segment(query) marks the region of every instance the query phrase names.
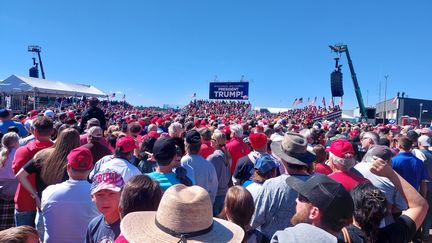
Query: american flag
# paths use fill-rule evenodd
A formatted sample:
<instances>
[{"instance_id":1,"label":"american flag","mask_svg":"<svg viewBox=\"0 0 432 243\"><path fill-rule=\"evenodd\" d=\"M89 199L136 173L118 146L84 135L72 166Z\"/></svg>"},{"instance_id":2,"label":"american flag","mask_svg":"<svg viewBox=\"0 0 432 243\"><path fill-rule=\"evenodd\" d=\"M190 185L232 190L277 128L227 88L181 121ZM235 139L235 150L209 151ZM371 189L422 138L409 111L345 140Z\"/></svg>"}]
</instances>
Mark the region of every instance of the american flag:
<instances>
[{"instance_id":1,"label":"american flag","mask_svg":"<svg viewBox=\"0 0 432 243\"><path fill-rule=\"evenodd\" d=\"M293 105L296 105L297 104L297 100L299 99L295 98L294 102L293 100Z\"/></svg>"},{"instance_id":2,"label":"american flag","mask_svg":"<svg viewBox=\"0 0 432 243\"><path fill-rule=\"evenodd\" d=\"M126 98L126 94L124 94L122 98L122 100L125 100Z\"/></svg>"},{"instance_id":3,"label":"american flag","mask_svg":"<svg viewBox=\"0 0 432 243\"><path fill-rule=\"evenodd\" d=\"M325 97L322 98L322 102L324 109L326 106L326 104Z\"/></svg>"},{"instance_id":4,"label":"american flag","mask_svg":"<svg viewBox=\"0 0 432 243\"><path fill-rule=\"evenodd\" d=\"M340 97L339 107L342 107L343 105L343 99L344 98Z\"/></svg>"},{"instance_id":5,"label":"american flag","mask_svg":"<svg viewBox=\"0 0 432 243\"><path fill-rule=\"evenodd\" d=\"M195 93L189 98L192 99L196 98L196 93Z\"/></svg>"},{"instance_id":6,"label":"american flag","mask_svg":"<svg viewBox=\"0 0 432 243\"><path fill-rule=\"evenodd\" d=\"M396 103L398 99L397 95L391 102L392 104L396 104Z\"/></svg>"},{"instance_id":7,"label":"american flag","mask_svg":"<svg viewBox=\"0 0 432 243\"><path fill-rule=\"evenodd\" d=\"M315 106L316 100L317 102L317 98L316 96L312 102L311 101L311 106Z\"/></svg>"},{"instance_id":8,"label":"american flag","mask_svg":"<svg viewBox=\"0 0 432 243\"><path fill-rule=\"evenodd\" d=\"M303 103L303 98L299 98L296 103L296 104L300 104Z\"/></svg>"}]
</instances>

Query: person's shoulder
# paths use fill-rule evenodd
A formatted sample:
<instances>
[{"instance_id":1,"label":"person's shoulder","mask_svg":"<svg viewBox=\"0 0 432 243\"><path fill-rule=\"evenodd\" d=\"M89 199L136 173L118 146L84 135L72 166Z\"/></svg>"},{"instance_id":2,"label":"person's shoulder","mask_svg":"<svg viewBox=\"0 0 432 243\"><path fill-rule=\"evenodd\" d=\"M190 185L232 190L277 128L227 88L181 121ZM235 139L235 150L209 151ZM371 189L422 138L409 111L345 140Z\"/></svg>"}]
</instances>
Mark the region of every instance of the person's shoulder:
<instances>
[{"instance_id":1,"label":"person's shoulder","mask_svg":"<svg viewBox=\"0 0 432 243\"><path fill-rule=\"evenodd\" d=\"M53 184L55 185L50 185L45 189L44 190L42 194L42 198L46 200L50 198L54 197L61 192L63 191L61 190L64 186L64 181L63 183Z\"/></svg>"},{"instance_id":2,"label":"person's shoulder","mask_svg":"<svg viewBox=\"0 0 432 243\"><path fill-rule=\"evenodd\" d=\"M289 227L283 230L276 231L272 238L271 242L323 242L327 243L328 242L332 242L336 243L338 238L320 228L317 227L310 224L300 223L293 227Z\"/></svg>"},{"instance_id":3,"label":"person's shoulder","mask_svg":"<svg viewBox=\"0 0 432 243\"><path fill-rule=\"evenodd\" d=\"M291 175L283 174L281 175L267 180L263 183L262 187L267 189L272 188L288 187L288 184L286 183L286 179Z\"/></svg>"},{"instance_id":4,"label":"person's shoulder","mask_svg":"<svg viewBox=\"0 0 432 243\"><path fill-rule=\"evenodd\" d=\"M181 161L182 163L191 161L192 159L192 158L189 154L185 154L181 159Z\"/></svg>"},{"instance_id":5,"label":"person's shoulder","mask_svg":"<svg viewBox=\"0 0 432 243\"><path fill-rule=\"evenodd\" d=\"M155 179L160 178L162 174L156 171L148 173L144 174L148 176L151 178Z\"/></svg>"},{"instance_id":6,"label":"person's shoulder","mask_svg":"<svg viewBox=\"0 0 432 243\"><path fill-rule=\"evenodd\" d=\"M102 222L103 224L104 216L101 214L97 216L92 219L89 223L88 228L91 229L97 229Z\"/></svg>"}]
</instances>

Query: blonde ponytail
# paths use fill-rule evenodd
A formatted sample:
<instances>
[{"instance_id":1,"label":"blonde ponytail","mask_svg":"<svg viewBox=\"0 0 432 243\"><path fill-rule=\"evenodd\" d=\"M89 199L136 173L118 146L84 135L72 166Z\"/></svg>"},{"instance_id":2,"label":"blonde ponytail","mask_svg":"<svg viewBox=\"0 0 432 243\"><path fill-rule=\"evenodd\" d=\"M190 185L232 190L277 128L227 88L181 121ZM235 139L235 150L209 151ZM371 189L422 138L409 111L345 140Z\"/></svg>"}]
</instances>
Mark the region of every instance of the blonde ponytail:
<instances>
[{"instance_id":1,"label":"blonde ponytail","mask_svg":"<svg viewBox=\"0 0 432 243\"><path fill-rule=\"evenodd\" d=\"M2 147L0 151L0 168L4 167L4 165L9 156L9 154L12 148L17 147L17 145L19 141L19 135L14 132L7 132L3 137L1 141L2 145Z\"/></svg>"}]
</instances>

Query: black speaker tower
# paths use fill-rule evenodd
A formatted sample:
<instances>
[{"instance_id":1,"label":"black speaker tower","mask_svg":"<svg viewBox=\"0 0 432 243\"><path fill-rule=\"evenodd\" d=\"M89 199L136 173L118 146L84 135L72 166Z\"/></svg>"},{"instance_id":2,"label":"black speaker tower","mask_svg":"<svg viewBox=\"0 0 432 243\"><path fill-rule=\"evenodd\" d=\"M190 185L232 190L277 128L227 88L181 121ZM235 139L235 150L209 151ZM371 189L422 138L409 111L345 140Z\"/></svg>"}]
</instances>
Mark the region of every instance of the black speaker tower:
<instances>
[{"instance_id":1,"label":"black speaker tower","mask_svg":"<svg viewBox=\"0 0 432 243\"><path fill-rule=\"evenodd\" d=\"M335 58L336 63L335 68L335 69L331 74L331 92L333 97L342 97L344 94L343 88L343 84L342 79L343 81L343 75L341 71L341 66L343 65L339 65L339 58Z\"/></svg>"}]
</instances>

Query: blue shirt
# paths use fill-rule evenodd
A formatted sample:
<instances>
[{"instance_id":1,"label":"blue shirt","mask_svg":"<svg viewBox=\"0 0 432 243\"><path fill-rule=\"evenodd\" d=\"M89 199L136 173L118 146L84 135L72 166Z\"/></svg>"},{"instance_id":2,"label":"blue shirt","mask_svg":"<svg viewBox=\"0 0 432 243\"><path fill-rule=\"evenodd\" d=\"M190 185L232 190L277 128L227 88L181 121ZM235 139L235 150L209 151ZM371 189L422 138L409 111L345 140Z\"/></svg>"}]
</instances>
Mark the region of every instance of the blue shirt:
<instances>
[{"instance_id":1,"label":"blue shirt","mask_svg":"<svg viewBox=\"0 0 432 243\"><path fill-rule=\"evenodd\" d=\"M85 242L86 243L91 243L110 242L114 242L117 237L119 236L120 232L120 219L119 219L115 222L112 224L106 224L105 220L103 215L101 215L96 217L89 223L86 235Z\"/></svg>"},{"instance_id":2,"label":"blue shirt","mask_svg":"<svg viewBox=\"0 0 432 243\"><path fill-rule=\"evenodd\" d=\"M176 174L173 172L172 172L165 174L158 172L155 171L147 174L152 180L157 181L158 181L163 190L165 190L172 186L176 184L180 184L181 182L176 178Z\"/></svg>"},{"instance_id":3,"label":"blue shirt","mask_svg":"<svg viewBox=\"0 0 432 243\"><path fill-rule=\"evenodd\" d=\"M423 162L410 152L399 152L396 156L392 158L392 166L395 171L400 175L418 191L420 187L420 182L424 180L428 180L429 176L428 172Z\"/></svg>"},{"instance_id":4,"label":"blue shirt","mask_svg":"<svg viewBox=\"0 0 432 243\"><path fill-rule=\"evenodd\" d=\"M19 129L19 133L18 133L20 137L24 137L28 135L28 133L24 126L21 123L10 120L2 120L4 121L0 121L0 132L4 134L7 133L9 127L14 126L18 128Z\"/></svg>"}]
</instances>

